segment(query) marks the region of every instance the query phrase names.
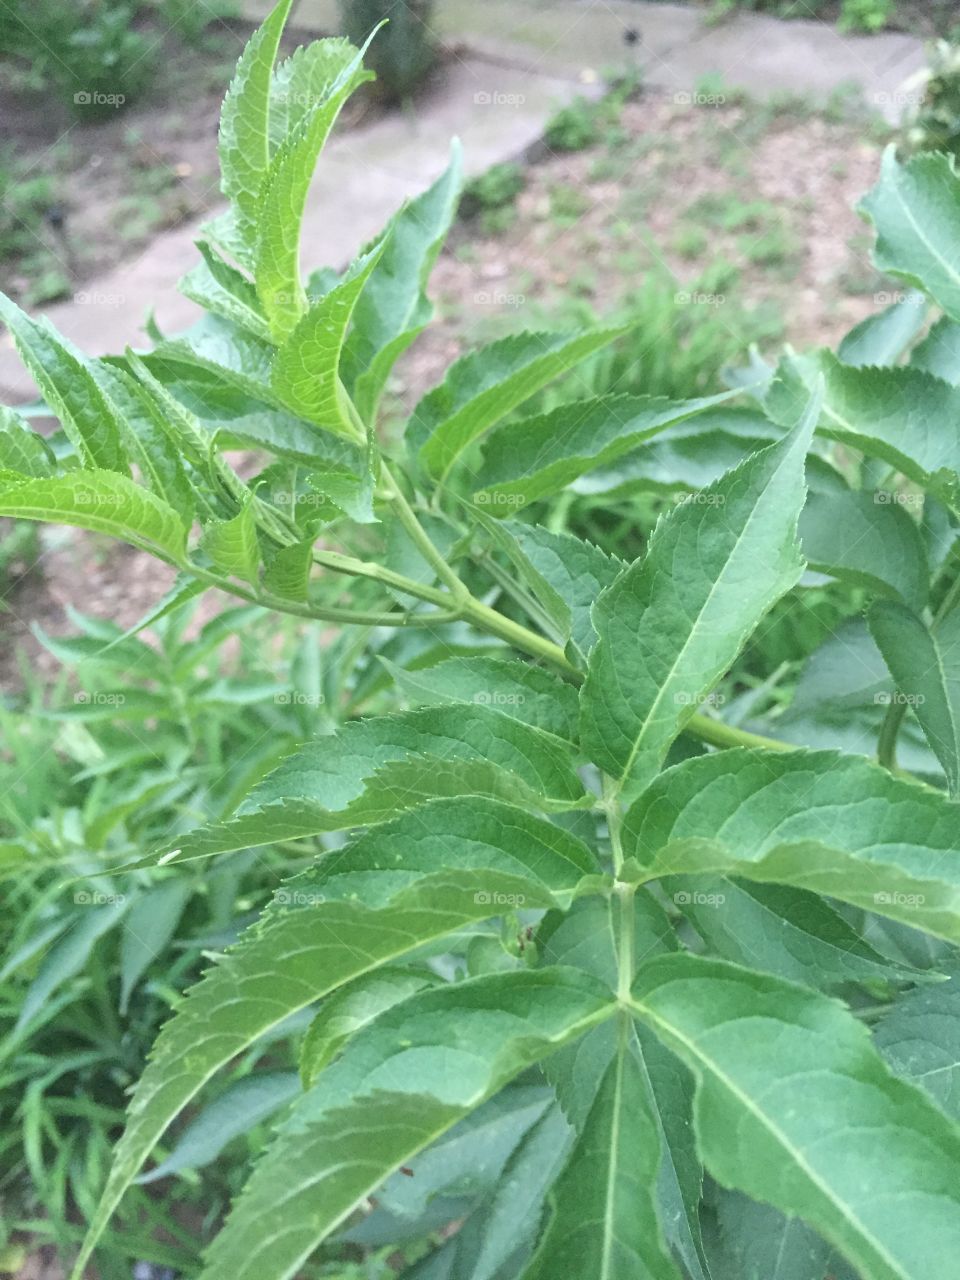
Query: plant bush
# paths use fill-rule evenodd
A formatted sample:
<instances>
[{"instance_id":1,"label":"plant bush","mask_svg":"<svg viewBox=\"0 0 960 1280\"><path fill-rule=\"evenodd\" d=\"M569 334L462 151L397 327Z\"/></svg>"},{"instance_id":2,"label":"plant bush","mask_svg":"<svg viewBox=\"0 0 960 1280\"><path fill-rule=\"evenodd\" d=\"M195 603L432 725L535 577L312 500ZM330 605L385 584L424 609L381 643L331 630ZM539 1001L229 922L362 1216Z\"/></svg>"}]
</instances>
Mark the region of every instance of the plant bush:
<instances>
[{"instance_id":1,"label":"plant bush","mask_svg":"<svg viewBox=\"0 0 960 1280\"><path fill-rule=\"evenodd\" d=\"M931 50L927 67L910 83L913 89L922 91L919 102L909 112L905 127L904 148L908 153L931 150L942 150L960 158L960 44L938 39Z\"/></svg>"},{"instance_id":2,"label":"plant bush","mask_svg":"<svg viewBox=\"0 0 960 1280\"><path fill-rule=\"evenodd\" d=\"M619 337L619 328L515 336L463 356L411 412L401 448L380 439L377 406L393 365L430 319L424 284L455 210L459 159L341 274L299 275L299 223L313 167L343 102L364 77L360 54L340 40L314 46L272 71L290 0L281 0L245 51L222 113L221 160L230 213L211 224L185 291L210 312L192 331L119 359L92 361L5 301L2 314L64 433L55 454L10 411L0 434L0 513L107 531L177 567L180 583L153 620L205 585L282 614L397 640L336 703L341 710L226 811L164 836L122 872L207 877L243 849L293 855L269 905L175 1008L134 1091L127 1127L75 1271L77 1277L151 1150L210 1080L293 1016L313 1015L300 1047L300 1091L207 1254L204 1280L292 1278L325 1239L372 1247L398 1239L427 1243L407 1277L768 1277L951 1280L960 1225L957 950L960 941L958 449L960 177L942 153L899 164L891 153L862 209L877 227L876 265L917 290L851 332L837 351L786 356L775 370L757 360L725 391L691 400L611 394L523 413L532 395ZM868 617L850 616L811 656L787 706L774 670L749 685L734 674L744 646L825 579L862 594ZM570 487L619 480L671 502L631 563L561 529ZM253 479L241 480L224 453L243 446L271 456Z\"/></svg>"},{"instance_id":3,"label":"plant bush","mask_svg":"<svg viewBox=\"0 0 960 1280\"><path fill-rule=\"evenodd\" d=\"M345 36L356 44L364 42L371 31L386 19L388 24L369 51L367 64L376 74L379 92L386 100L396 103L411 98L437 60L436 37L431 26L434 8L433 0L340 0L341 29Z\"/></svg>"}]
</instances>

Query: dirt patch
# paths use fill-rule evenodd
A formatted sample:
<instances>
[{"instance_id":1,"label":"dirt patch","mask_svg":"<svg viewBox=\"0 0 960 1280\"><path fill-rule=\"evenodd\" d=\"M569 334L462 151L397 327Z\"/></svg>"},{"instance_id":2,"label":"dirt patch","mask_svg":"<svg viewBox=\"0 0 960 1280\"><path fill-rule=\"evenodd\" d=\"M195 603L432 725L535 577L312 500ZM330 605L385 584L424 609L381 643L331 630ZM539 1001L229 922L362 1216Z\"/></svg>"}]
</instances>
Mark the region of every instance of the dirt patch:
<instances>
[{"instance_id":1,"label":"dirt patch","mask_svg":"<svg viewBox=\"0 0 960 1280\"><path fill-rule=\"evenodd\" d=\"M612 313L652 277L675 281L677 297L713 310L745 351L751 340L772 354L787 340L797 346L834 345L851 326L883 304L890 286L874 269L868 256L872 238L854 206L876 180L883 138L866 136L863 121L812 114L801 101L762 106L741 102L696 108L647 94L626 107L604 144L573 154L553 154L528 168L525 187L504 230L485 234L483 219L457 229L433 276L432 289L439 302L439 320L420 340L394 387L405 408L470 344L522 328L563 327L584 304L600 315Z\"/></svg>"}]
</instances>

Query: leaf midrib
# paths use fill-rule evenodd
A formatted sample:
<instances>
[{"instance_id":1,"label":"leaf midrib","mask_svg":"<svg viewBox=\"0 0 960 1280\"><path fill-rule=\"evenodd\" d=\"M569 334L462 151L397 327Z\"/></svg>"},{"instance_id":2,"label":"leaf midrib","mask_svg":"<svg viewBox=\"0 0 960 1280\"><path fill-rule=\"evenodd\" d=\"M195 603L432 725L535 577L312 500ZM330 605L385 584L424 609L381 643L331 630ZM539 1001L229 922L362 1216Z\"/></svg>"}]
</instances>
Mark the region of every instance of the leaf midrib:
<instances>
[{"instance_id":1,"label":"leaf midrib","mask_svg":"<svg viewBox=\"0 0 960 1280\"><path fill-rule=\"evenodd\" d=\"M720 574L711 585L707 596L691 625L689 632L666 676L660 683L658 691L635 736L634 743L627 761L617 782L617 790L623 787L630 775L651 722L661 705L681 663L699 631L702 620L722 583L725 588L730 565L739 553L744 540L751 528L763 500L772 484L793 456L793 449L789 449L765 485L758 500L754 505L725 562Z\"/></svg>"}]
</instances>

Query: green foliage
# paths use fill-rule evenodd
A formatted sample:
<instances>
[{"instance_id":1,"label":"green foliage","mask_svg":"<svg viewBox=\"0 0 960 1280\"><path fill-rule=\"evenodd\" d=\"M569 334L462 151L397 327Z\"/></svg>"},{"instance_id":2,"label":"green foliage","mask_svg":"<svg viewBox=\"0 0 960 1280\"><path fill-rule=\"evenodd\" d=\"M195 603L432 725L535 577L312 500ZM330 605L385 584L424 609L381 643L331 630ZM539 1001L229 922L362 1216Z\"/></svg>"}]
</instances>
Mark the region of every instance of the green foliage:
<instances>
[{"instance_id":1,"label":"green foliage","mask_svg":"<svg viewBox=\"0 0 960 1280\"><path fill-rule=\"evenodd\" d=\"M895 6L894 0L843 0L838 21L838 29L842 32L858 31L867 32L876 32L886 27L893 15Z\"/></svg>"},{"instance_id":2,"label":"green foliage","mask_svg":"<svg viewBox=\"0 0 960 1280\"><path fill-rule=\"evenodd\" d=\"M912 81L912 88L919 99L908 112L903 141L904 149L909 153L931 150L946 151L960 158L960 45L941 38L935 43L929 54L927 68Z\"/></svg>"},{"instance_id":3,"label":"green foliage","mask_svg":"<svg viewBox=\"0 0 960 1280\"><path fill-rule=\"evenodd\" d=\"M512 220L517 197L524 188L526 180L523 169L517 164L508 162L494 165L482 174L468 181L464 186L459 208L460 216L465 219L479 219L482 229L487 233L505 230Z\"/></svg>"},{"instance_id":4,"label":"green foliage","mask_svg":"<svg viewBox=\"0 0 960 1280\"><path fill-rule=\"evenodd\" d=\"M459 159L341 274L299 275L299 218L314 164L343 101L364 79L357 51L336 40L273 67L289 2L281 0L245 52L223 111L222 158L230 215L216 221L188 290L211 311L197 326L145 353L93 361L7 303L3 312L61 427L46 449L11 412L1 422L0 513L111 532L178 569L178 587L147 621L169 627L186 596L208 585L307 626L290 691L304 718L274 726L260 692L229 686L258 754L251 767L241 741L199 799L186 761L170 767L184 794L157 813L142 795L97 821L97 834L120 831L102 883L147 884L154 899L98 902L70 933L42 938L14 1037L57 1008L54 994L123 928L117 1000L131 1011L152 950L165 948L212 879L237 864L264 867L245 928L205 943L212 962L165 1022L138 1080L102 1197L81 1201L89 1226L78 1277L155 1149L155 1183L283 1107L270 1140L207 1252L203 1280L290 1280L319 1250L409 1244L418 1256L401 1274L532 1280L557 1275L704 1280L770 1265L806 1280L951 1280L960 1233L960 1138L951 1083L957 1038L952 986L960 935L956 639L960 462L956 441L960 176L942 153L899 164L891 153L864 208L877 229L877 262L920 295L857 327L838 352L788 353L775 370L756 358L715 396L573 386L581 369L626 336L624 326L517 334L463 355L413 409L400 440L384 438L377 405L395 362L430 319L424 284L454 213ZM72 726L183 715L184 695L156 686L152 682L118 708L88 695L67 719ZM294 1083L286 1061L233 1081L198 1120L191 1110L229 1069L308 1020ZM596 545L570 531L591 488L628 532ZM131 664L143 642L109 628L70 644L89 660ZM37 866L36 835L24 825L0 851L0 867ZM228 459L236 447L258 449L257 471L240 476ZM775 671L763 667L789 625L791 646ZM309 101L292 111L286 86L307 82Z\"/></svg>"},{"instance_id":5,"label":"green foliage","mask_svg":"<svg viewBox=\"0 0 960 1280\"><path fill-rule=\"evenodd\" d=\"M433 25L434 0L339 0L341 30L347 38L360 47L376 27L386 19L388 24L369 54L368 64L376 74L378 91L390 102L400 102L415 93L437 60L436 35Z\"/></svg>"}]
</instances>

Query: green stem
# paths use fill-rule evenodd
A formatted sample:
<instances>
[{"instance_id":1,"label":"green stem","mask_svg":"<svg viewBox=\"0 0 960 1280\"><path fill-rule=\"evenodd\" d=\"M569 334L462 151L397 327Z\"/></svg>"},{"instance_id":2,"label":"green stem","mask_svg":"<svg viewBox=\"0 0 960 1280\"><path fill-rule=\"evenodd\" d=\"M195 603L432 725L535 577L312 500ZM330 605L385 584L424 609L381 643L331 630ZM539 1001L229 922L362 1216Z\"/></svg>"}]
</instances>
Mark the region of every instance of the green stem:
<instances>
[{"instance_id":1,"label":"green stem","mask_svg":"<svg viewBox=\"0 0 960 1280\"><path fill-rule=\"evenodd\" d=\"M252 603L297 617L346 625L385 626L401 627L434 625L458 619L461 615L456 609L429 613L367 612L335 607L322 607L294 602L264 593L259 594L192 564L184 564L183 569L210 585Z\"/></svg>"},{"instance_id":2,"label":"green stem","mask_svg":"<svg viewBox=\"0 0 960 1280\"><path fill-rule=\"evenodd\" d=\"M385 490L395 509L398 519L421 554L456 600L469 599L469 593L461 580L429 538L394 477L384 462L381 469Z\"/></svg>"},{"instance_id":3,"label":"green stem","mask_svg":"<svg viewBox=\"0 0 960 1280\"><path fill-rule=\"evenodd\" d=\"M313 553L313 560L322 566L342 574L369 578L441 607L451 605L451 597L449 593L419 582L380 565L335 552L315 549Z\"/></svg>"}]
</instances>

